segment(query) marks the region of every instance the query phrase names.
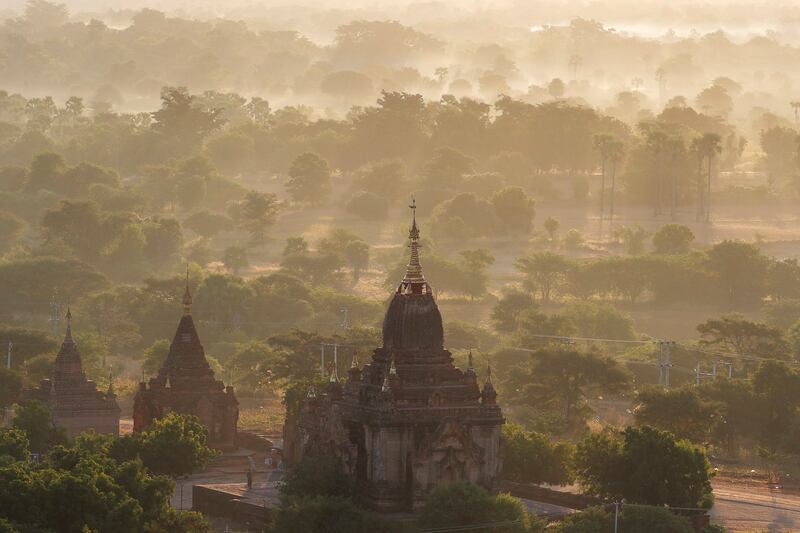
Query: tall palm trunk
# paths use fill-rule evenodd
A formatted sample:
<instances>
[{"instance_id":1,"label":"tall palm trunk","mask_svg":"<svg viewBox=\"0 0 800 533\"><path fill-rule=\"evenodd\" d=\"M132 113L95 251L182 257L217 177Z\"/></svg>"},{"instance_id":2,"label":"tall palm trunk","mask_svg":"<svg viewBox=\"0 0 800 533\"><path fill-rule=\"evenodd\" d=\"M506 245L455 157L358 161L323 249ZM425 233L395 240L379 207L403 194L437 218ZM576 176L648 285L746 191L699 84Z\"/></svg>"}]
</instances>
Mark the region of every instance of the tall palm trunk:
<instances>
[{"instance_id":1,"label":"tall palm trunk","mask_svg":"<svg viewBox=\"0 0 800 533\"><path fill-rule=\"evenodd\" d=\"M706 200L706 223L710 223L711 204L712 180L713 155L708 155L708 175L707 192L708 192Z\"/></svg>"},{"instance_id":2,"label":"tall palm trunk","mask_svg":"<svg viewBox=\"0 0 800 533\"><path fill-rule=\"evenodd\" d=\"M613 233L614 211L615 189L616 165L616 157L612 161L611 183L610 198L610 228Z\"/></svg>"},{"instance_id":3,"label":"tall palm trunk","mask_svg":"<svg viewBox=\"0 0 800 533\"><path fill-rule=\"evenodd\" d=\"M671 215L671 219L673 222L676 221L677 206L678 196L678 175L673 168L672 185L672 194Z\"/></svg>"},{"instance_id":4,"label":"tall palm trunk","mask_svg":"<svg viewBox=\"0 0 800 533\"><path fill-rule=\"evenodd\" d=\"M703 197L704 193L703 172L702 164L703 162L703 156L699 156L698 166L697 185L697 202L696 219L698 222L702 220L702 217L705 210L704 205Z\"/></svg>"},{"instance_id":5,"label":"tall palm trunk","mask_svg":"<svg viewBox=\"0 0 800 533\"><path fill-rule=\"evenodd\" d=\"M602 222L604 216L604 198L605 188L606 166L606 160L607 159L603 158L601 168L601 178L600 201L600 221Z\"/></svg>"}]
</instances>

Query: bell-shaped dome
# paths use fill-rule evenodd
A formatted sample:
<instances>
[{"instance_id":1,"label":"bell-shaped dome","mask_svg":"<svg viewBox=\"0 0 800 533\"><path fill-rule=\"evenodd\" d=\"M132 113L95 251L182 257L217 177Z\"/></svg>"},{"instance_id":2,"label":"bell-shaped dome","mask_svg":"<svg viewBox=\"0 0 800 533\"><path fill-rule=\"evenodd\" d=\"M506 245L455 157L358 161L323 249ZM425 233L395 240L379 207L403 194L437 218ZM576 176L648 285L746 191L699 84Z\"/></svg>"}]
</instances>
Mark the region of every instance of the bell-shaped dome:
<instances>
[{"instance_id":1,"label":"bell-shaped dome","mask_svg":"<svg viewBox=\"0 0 800 533\"><path fill-rule=\"evenodd\" d=\"M397 292L392 299L387 310L383 325L383 345L386 349L409 350L441 350L443 346L443 326L441 314L430 292L418 294Z\"/></svg>"},{"instance_id":2,"label":"bell-shaped dome","mask_svg":"<svg viewBox=\"0 0 800 533\"><path fill-rule=\"evenodd\" d=\"M419 259L419 232L414 215L409 235L411 252L405 275L390 303L386 313L383 325L383 345L385 349L408 350L441 350L443 346L443 330L442 317L433 297L431 289L424 277ZM416 207L413 199L411 207L414 214Z\"/></svg>"}]
</instances>

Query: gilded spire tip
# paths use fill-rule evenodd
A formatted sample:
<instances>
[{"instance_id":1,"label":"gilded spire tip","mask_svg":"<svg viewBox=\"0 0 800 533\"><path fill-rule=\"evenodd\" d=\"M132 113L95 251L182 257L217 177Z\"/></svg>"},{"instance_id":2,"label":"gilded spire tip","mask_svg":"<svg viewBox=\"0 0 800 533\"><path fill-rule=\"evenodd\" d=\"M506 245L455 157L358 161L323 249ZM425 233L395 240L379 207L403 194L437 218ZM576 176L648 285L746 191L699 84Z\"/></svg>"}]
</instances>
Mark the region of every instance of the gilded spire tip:
<instances>
[{"instance_id":1,"label":"gilded spire tip","mask_svg":"<svg viewBox=\"0 0 800 533\"><path fill-rule=\"evenodd\" d=\"M403 283L411 283L420 284L425 282L419 258L419 242L420 233L416 221L416 202L413 196L409 207L412 211L412 225L409 231L409 236L411 253Z\"/></svg>"}]
</instances>

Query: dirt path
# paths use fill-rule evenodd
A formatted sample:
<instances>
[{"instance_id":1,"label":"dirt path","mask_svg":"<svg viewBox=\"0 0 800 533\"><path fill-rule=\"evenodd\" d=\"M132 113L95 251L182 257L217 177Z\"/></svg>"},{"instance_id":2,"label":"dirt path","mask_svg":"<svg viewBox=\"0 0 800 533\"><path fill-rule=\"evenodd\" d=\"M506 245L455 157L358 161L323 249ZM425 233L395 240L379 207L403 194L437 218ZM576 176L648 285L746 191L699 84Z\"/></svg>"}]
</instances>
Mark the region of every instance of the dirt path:
<instances>
[{"instance_id":1,"label":"dirt path","mask_svg":"<svg viewBox=\"0 0 800 533\"><path fill-rule=\"evenodd\" d=\"M714 485L715 504L711 512L713 522L722 525L732 532L743 532L762 531L773 533L796 532L800 531L800 496L784 494L778 491L772 491L764 486L745 485L715 480Z\"/></svg>"}]
</instances>

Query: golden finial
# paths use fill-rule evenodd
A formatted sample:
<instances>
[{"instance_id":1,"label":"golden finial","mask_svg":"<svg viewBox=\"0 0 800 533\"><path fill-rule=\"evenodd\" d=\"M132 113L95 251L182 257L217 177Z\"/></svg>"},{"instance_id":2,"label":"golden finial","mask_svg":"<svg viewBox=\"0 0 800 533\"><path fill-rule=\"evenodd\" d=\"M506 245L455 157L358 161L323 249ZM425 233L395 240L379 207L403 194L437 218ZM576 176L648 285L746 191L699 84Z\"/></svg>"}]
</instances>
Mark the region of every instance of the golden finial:
<instances>
[{"instance_id":1,"label":"golden finial","mask_svg":"<svg viewBox=\"0 0 800 533\"><path fill-rule=\"evenodd\" d=\"M412 211L412 225L409 231L410 246L411 252L410 259L407 268L403 283L424 283L424 278L419 258L419 239L420 233L416 223L416 202L413 196L409 207Z\"/></svg>"}]
</instances>

